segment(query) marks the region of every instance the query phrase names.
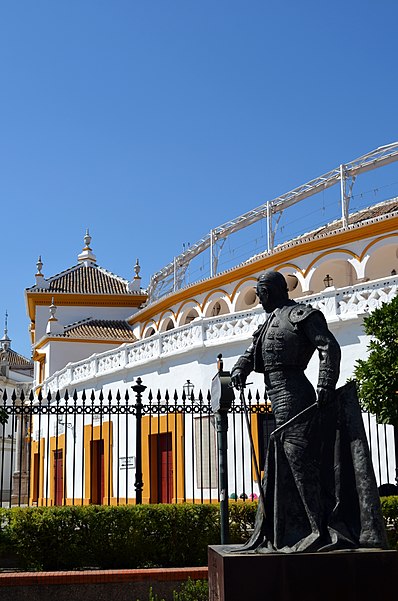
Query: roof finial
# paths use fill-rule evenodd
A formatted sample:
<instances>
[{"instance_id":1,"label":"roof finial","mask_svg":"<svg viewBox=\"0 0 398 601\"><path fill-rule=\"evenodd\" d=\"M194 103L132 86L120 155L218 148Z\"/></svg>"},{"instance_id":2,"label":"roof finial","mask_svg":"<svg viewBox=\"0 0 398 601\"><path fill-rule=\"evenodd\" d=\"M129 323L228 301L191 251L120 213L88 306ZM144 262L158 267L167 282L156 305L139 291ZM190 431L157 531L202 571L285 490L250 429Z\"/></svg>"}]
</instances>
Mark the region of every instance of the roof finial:
<instances>
[{"instance_id":1,"label":"roof finial","mask_svg":"<svg viewBox=\"0 0 398 601\"><path fill-rule=\"evenodd\" d=\"M86 266L91 263L92 264L96 264L96 258L92 251L90 245L92 238L89 233L89 229L87 227L86 232L84 239L84 243L85 245L82 251L78 256L78 261L83 262Z\"/></svg>"},{"instance_id":2,"label":"roof finial","mask_svg":"<svg viewBox=\"0 0 398 601\"><path fill-rule=\"evenodd\" d=\"M10 347L11 340L8 336L8 313L6 309L5 318L5 322L4 335L2 338L0 342L2 351L8 351Z\"/></svg>"},{"instance_id":3,"label":"roof finial","mask_svg":"<svg viewBox=\"0 0 398 601\"><path fill-rule=\"evenodd\" d=\"M36 284L35 282L35 284L37 288L43 289L47 289L49 286L49 282L45 279L43 274L42 272L43 264L41 255L39 255L36 265L37 271L35 275Z\"/></svg>"},{"instance_id":4,"label":"roof finial","mask_svg":"<svg viewBox=\"0 0 398 601\"><path fill-rule=\"evenodd\" d=\"M43 265L41 257L41 255L39 255L38 260L36 264L37 270L36 276L42 276L41 270L42 270Z\"/></svg>"},{"instance_id":5,"label":"roof finial","mask_svg":"<svg viewBox=\"0 0 398 601\"><path fill-rule=\"evenodd\" d=\"M55 315L57 310L57 307L54 302L54 297L52 297L51 305L49 306L49 310L50 316L47 323L46 332L47 335L61 334L63 331L63 325L60 323Z\"/></svg>"},{"instance_id":6,"label":"roof finial","mask_svg":"<svg viewBox=\"0 0 398 601\"><path fill-rule=\"evenodd\" d=\"M55 316L55 315L57 308L55 304L54 303L54 297L52 297L52 299L51 304L49 308L50 316L49 320L53 321L57 321L57 319Z\"/></svg>"},{"instance_id":7,"label":"roof finial","mask_svg":"<svg viewBox=\"0 0 398 601\"><path fill-rule=\"evenodd\" d=\"M139 260L137 257L136 261L136 265L135 263L134 270L135 274L134 279L141 279L139 275L141 268L139 264Z\"/></svg>"},{"instance_id":8,"label":"roof finial","mask_svg":"<svg viewBox=\"0 0 398 601\"><path fill-rule=\"evenodd\" d=\"M85 233L84 240L85 246L84 250L91 250L90 246L89 246L91 242L92 238L89 233L89 229L87 227L86 231L86 235Z\"/></svg>"},{"instance_id":9,"label":"roof finial","mask_svg":"<svg viewBox=\"0 0 398 601\"><path fill-rule=\"evenodd\" d=\"M139 259L137 257L136 262L134 268L134 272L135 274L132 280L128 283L127 287L129 292L139 292L140 290L141 278L140 274L141 268L139 263Z\"/></svg>"}]
</instances>

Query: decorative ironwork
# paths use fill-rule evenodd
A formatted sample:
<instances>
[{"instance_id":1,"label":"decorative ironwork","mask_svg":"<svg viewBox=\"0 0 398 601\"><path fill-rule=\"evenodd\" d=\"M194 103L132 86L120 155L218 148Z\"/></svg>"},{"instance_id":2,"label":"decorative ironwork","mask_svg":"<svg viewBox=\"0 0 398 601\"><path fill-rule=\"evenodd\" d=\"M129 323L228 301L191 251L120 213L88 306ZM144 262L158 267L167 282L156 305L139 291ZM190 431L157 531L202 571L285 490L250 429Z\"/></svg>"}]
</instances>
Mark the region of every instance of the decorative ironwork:
<instances>
[{"instance_id":1,"label":"decorative ironwork","mask_svg":"<svg viewBox=\"0 0 398 601\"><path fill-rule=\"evenodd\" d=\"M141 493L142 502L211 502L221 500L217 482L216 439L210 392L187 395L186 391L149 391L137 380L132 392L93 392L53 393L24 396L13 393L9 399L5 391L0 404L8 416L8 423L0 428L0 502L3 506L20 505L82 504L90 503L119 504L139 502ZM234 466L229 475L230 493L235 498L254 499L258 491L246 433L243 426L244 412L240 399L236 397L229 410L228 446ZM368 416L365 422L379 485L393 480L395 473L395 451L392 427L377 425L374 416ZM252 431L262 466L270 434L274 428L271 408L261 392L248 388L246 400ZM139 421L142 425L142 442L137 444ZM141 465L142 478L136 478L136 469ZM130 458L122 470L120 458ZM161 483L161 469L165 469L165 480ZM54 494L56 478L58 483L58 494Z\"/></svg>"}]
</instances>

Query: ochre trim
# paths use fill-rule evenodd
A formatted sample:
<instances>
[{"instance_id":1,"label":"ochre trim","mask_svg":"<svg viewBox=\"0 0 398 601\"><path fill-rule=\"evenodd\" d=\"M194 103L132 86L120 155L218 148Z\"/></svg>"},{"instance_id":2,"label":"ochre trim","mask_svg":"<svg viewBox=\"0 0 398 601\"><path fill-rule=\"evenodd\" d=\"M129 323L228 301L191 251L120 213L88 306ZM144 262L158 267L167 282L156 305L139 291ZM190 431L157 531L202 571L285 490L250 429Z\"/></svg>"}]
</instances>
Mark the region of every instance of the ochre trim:
<instances>
[{"instance_id":1,"label":"ochre trim","mask_svg":"<svg viewBox=\"0 0 398 601\"><path fill-rule=\"evenodd\" d=\"M104 465L103 469L104 481L104 495L100 504L107 504L108 496L108 486L110 490L110 497L113 497L113 478L112 447L113 425L113 421L106 421L101 424L95 426L91 423L85 425L83 434L84 440L84 474L85 478L84 483L85 497L83 501L84 504L91 504L91 491L92 487L91 478L91 460L90 443L96 441L103 440L104 450Z\"/></svg>"},{"instance_id":2,"label":"ochre trim","mask_svg":"<svg viewBox=\"0 0 398 601\"><path fill-rule=\"evenodd\" d=\"M45 353L39 353L36 348L35 350L34 348L32 359L33 357L33 361L37 362L39 365L38 383L40 384L44 381L45 377L45 373L46 355Z\"/></svg>"},{"instance_id":3,"label":"ochre trim","mask_svg":"<svg viewBox=\"0 0 398 601\"><path fill-rule=\"evenodd\" d=\"M161 299L138 312L129 318L128 322L132 325L138 322L147 321L172 306L184 301L188 293L191 298L210 291L214 288L218 288L237 280L241 280L259 272L269 269L277 269L281 266L292 261L297 257L326 250L332 246L337 251L336 247L386 233L398 228L398 216L396 216L359 227L353 227L347 230L291 245L273 253L234 268L228 271L192 285L187 289L180 290Z\"/></svg>"},{"instance_id":4,"label":"ochre trim","mask_svg":"<svg viewBox=\"0 0 398 601\"><path fill-rule=\"evenodd\" d=\"M35 320L35 310L36 306L50 306L54 297L54 303L57 307L64 306L94 306L117 307L124 307L139 308L147 299L147 294L131 295L107 294L84 294L48 292L38 292L26 291L25 293L29 316L31 320Z\"/></svg>"},{"instance_id":5,"label":"ochre trim","mask_svg":"<svg viewBox=\"0 0 398 601\"><path fill-rule=\"evenodd\" d=\"M62 451L62 462L63 468L62 472L63 482L63 493L65 489L66 468L65 443L65 433L58 435L58 437L54 436L50 436L50 445L48 463L49 461L49 483L48 492L49 496L48 501L48 505L55 505L55 479L54 456L54 451ZM63 495L61 500L60 505L64 505L64 498ZM58 417L56 415L56 420Z\"/></svg>"},{"instance_id":6,"label":"ochre trim","mask_svg":"<svg viewBox=\"0 0 398 601\"><path fill-rule=\"evenodd\" d=\"M175 312L171 309L167 309L161 313L157 323L157 328L159 331L160 324L163 319L167 316L171 316L170 317L172 320L174 317L174 321L176 321L176 316Z\"/></svg>"},{"instance_id":7,"label":"ochre trim","mask_svg":"<svg viewBox=\"0 0 398 601\"><path fill-rule=\"evenodd\" d=\"M29 497L30 497L30 504L33 505L41 506L45 504L44 493L44 467L45 445L45 438L40 438L40 441L32 441L31 446L31 473ZM37 466L35 466L35 455L41 463ZM38 478L39 487L36 486L36 478ZM38 475L36 471L38 468Z\"/></svg>"},{"instance_id":8,"label":"ochre trim","mask_svg":"<svg viewBox=\"0 0 398 601\"><path fill-rule=\"evenodd\" d=\"M193 309L198 309L199 315L198 314L199 318L202 311L200 304L196 299L190 298L185 301L181 304L176 312L176 316L177 322L180 315L181 315L183 311L182 312L183 307L184 307L190 303L193 303L194 306L190 307Z\"/></svg>"},{"instance_id":9,"label":"ochre trim","mask_svg":"<svg viewBox=\"0 0 398 601\"><path fill-rule=\"evenodd\" d=\"M242 286L243 285L247 283L251 282L255 284L257 282L257 278L253 277L247 277L242 280L236 285L231 294L231 301L232 303L236 295Z\"/></svg>"},{"instance_id":10,"label":"ochre trim","mask_svg":"<svg viewBox=\"0 0 398 601\"><path fill-rule=\"evenodd\" d=\"M391 233L377 238L370 242L363 250L360 256L360 260L362 261L366 254L368 250L379 242L386 239L391 238L396 238L398 235L398 233Z\"/></svg>"},{"instance_id":11,"label":"ochre trim","mask_svg":"<svg viewBox=\"0 0 398 601\"><path fill-rule=\"evenodd\" d=\"M105 344L112 345L117 347L123 344L130 344L135 342L138 340L123 340L115 338L113 339L77 338L51 337L46 336L40 339L34 347L34 352L41 348L50 342L64 342L88 344L88 343L99 344Z\"/></svg>"},{"instance_id":12,"label":"ochre trim","mask_svg":"<svg viewBox=\"0 0 398 601\"><path fill-rule=\"evenodd\" d=\"M157 480L157 454L154 450L154 446L155 437L159 434L171 433L172 443L173 479L172 503L179 503L184 502L184 489L185 477L184 454L184 426L183 415L177 413L158 417L147 415L142 417L142 438L143 442L142 451L142 466L144 487L143 488L143 503L156 503L158 499L151 499L151 476Z\"/></svg>"},{"instance_id":13,"label":"ochre trim","mask_svg":"<svg viewBox=\"0 0 398 601\"><path fill-rule=\"evenodd\" d=\"M282 269L291 268L297 271L304 277L304 271L296 265L297 264L286 262L288 263L280 264L276 269L276 271L281 271Z\"/></svg>"},{"instance_id":14,"label":"ochre trim","mask_svg":"<svg viewBox=\"0 0 398 601\"><path fill-rule=\"evenodd\" d=\"M225 291L226 290L220 288L216 288L208 293L205 297L202 303L201 308L202 313L209 299L211 299L212 295L217 293L221 293L227 297L230 303L231 301L230 295ZM214 300L219 300L218 298Z\"/></svg>"},{"instance_id":15,"label":"ochre trim","mask_svg":"<svg viewBox=\"0 0 398 601\"><path fill-rule=\"evenodd\" d=\"M330 255L335 254L335 255L340 253L343 254L347 254L356 259L359 260L359 256L355 253L354 252L347 249L338 248L325 251L320 254L314 259L312 260L304 271L306 275L312 267L317 263L324 257ZM338 260L343 260L341 259L335 259Z\"/></svg>"},{"instance_id":16,"label":"ochre trim","mask_svg":"<svg viewBox=\"0 0 398 601\"><path fill-rule=\"evenodd\" d=\"M155 331L155 333L158 333L158 328L156 323L154 319L150 319L149 321L144 323L141 328L140 337L141 340L145 340L147 338L145 337L144 336L145 330L152 326Z\"/></svg>"}]
</instances>

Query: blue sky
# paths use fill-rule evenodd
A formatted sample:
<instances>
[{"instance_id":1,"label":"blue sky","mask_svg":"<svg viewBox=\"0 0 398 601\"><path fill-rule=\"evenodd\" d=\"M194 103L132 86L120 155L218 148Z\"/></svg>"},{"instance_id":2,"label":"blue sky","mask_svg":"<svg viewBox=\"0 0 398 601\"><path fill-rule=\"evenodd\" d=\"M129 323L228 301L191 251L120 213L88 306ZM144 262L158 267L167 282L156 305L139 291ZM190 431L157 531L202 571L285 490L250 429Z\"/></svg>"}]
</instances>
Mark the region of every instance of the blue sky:
<instances>
[{"instance_id":1,"label":"blue sky","mask_svg":"<svg viewBox=\"0 0 398 601\"><path fill-rule=\"evenodd\" d=\"M82 248L85 229L90 228L93 249L100 265L128 279L139 256L144 286L151 275L181 253L184 243L197 241L213 227L377 147L397 140L397 49L398 4L392 0L316 1L200 0L2 0L0 7L0 184L3 258L0 315L9 312L9 333L15 350L29 356L30 344L23 289L33 284L37 257L41 253L46 277L74 265ZM391 171L388 182L398 182L398 174ZM369 179L368 191L377 186Z\"/></svg>"}]
</instances>

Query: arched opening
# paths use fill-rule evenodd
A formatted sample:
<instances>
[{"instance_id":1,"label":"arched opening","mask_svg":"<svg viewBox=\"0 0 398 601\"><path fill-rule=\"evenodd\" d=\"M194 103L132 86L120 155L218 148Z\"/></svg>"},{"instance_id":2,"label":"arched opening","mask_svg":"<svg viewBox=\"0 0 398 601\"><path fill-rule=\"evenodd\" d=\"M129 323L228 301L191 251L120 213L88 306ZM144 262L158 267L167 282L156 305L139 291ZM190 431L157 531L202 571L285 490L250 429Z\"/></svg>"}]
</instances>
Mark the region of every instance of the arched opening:
<instances>
[{"instance_id":1,"label":"arched opening","mask_svg":"<svg viewBox=\"0 0 398 601\"><path fill-rule=\"evenodd\" d=\"M205 314L206 317L216 317L221 315L225 315L229 313L229 307L224 299L219 298L217 299L213 299L208 305Z\"/></svg>"},{"instance_id":2,"label":"arched opening","mask_svg":"<svg viewBox=\"0 0 398 601\"><path fill-rule=\"evenodd\" d=\"M154 335L155 333L155 329L153 327L149 327L145 332L144 334L144 338L148 338Z\"/></svg>"},{"instance_id":3,"label":"arched opening","mask_svg":"<svg viewBox=\"0 0 398 601\"><path fill-rule=\"evenodd\" d=\"M175 323L172 317L169 316L162 320L161 324L159 328L159 332L164 332L169 331L175 328Z\"/></svg>"},{"instance_id":4,"label":"arched opening","mask_svg":"<svg viewBox=\"0 0 398 601\"><path fill-rule=\"evenodd\" d=\"M257 306L259 302L255 289L255 281L252 282L241 289L238 293L235 305L235 311L243 311L251 309Z\"/></svg>"},{"instance_id":5,"label":"arched opening","mask_svg":"<svg viewBox=\"0 0 398 601\"><path fill-rule=\"evenodd\" d=\"M332 287L337 288L341 288L352 285L356 283L356 271L348 260L336 259L330 259L319 264L316 268L312 276L309 287L314 293L321 293L326 289Z\"/></svg>"},{"instance_id":6,"label":"arched opening","mask_svg":"<svg viewBox=\"0 0 398 601\"><path fill-rule=\"evenodd\" d=\"M196 309L192 308L183 317L181 321L181 325L187 325L199 317L198 311Z\"/></svg>"},{"instance_id":7,"label":"arched opening","mask_svg":"<svg viewBox=\"0 0 398 601\"><path fill-rule=\"evenodd\" d=\"M385 244L374 249L372 248L369 249L369 258L365 268L365 277L370 280L393 276L398 273L398 243L396 242L393 244Z\"/></svg>"},{"instance_id":8,"label":"arched opening","mask_svg":"<svg viewBox=\"0 0 398 601\"><path fill-rule=\"evenodd\" d=\"M172 319L171 318L167 321L166 330L167 331L174 329L174 323Z\"/></svg>"},{"instance_id":9,"label":"arched opening","mask_svg":"<svg viewBox=\"0 0 398 601\"><path fill-rule=\"evenodd\" d=\"M302 286L300 280L292 268L293 267L285 267L279 270L279 271L284 277L286 281L289 293L289 298L294 299L303 296Z\"/></svg>"}]
</instances>

